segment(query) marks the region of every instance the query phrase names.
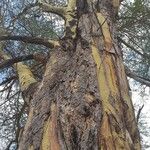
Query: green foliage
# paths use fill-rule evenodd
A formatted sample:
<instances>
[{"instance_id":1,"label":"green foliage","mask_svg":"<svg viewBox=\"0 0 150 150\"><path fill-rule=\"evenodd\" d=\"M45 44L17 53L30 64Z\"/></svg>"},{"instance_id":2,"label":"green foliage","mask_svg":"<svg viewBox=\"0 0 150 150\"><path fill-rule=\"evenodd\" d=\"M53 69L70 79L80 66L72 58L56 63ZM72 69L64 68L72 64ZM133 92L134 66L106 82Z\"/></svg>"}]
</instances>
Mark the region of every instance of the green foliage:
<instances>
[{"instance_id":1,"label":"green foliage","mask_svg":"<svg viewBox=\"0 0 150 150\"><path fill-rule=\"evenodd\" d=\"M124 1L122 4L121 9L119 15L118 25L119 31L119 36L125 41L132 47L135 49L123 45L124 58L126 65L140 75L144 77L150 78L149 72L150 64L150 17L149 19L150 13L150 6L148 0L135 0L132 2ZM143 55L139 55L136 51L140 52Z\"/></svg>"},{"instance_id":2,"label":"green foliage","mask_svg":"<svg viewBox=\"0 0 150 150\"><path fill-rule=\"evenodd\" d=\"M130 45L130 47L126 45L122 44L122 46L124 57L124 61L127 66L133 71L135 72L142 77L149 79L150 77L150 16L150 8L149 1L147 0L134 0L133 2L125 1L122 2L121 8L119 14L118 26L119 32L119 37L120 37ZM147 149L150 145L150 144L146 138L146 137L150 137L150 128L147 121L148 119L146 115L147 114L141 113L139 121L139 127L141 135L142 145L143 149ZM147 101L143 101L145 100L145 96L144 96L139 93L147 93L145 91L145 86L140 86L142 85L135 81L132 81L131 86L131 88L134 92L136 89L136 92L140 94L136 97L141 97L141 102L145 104L146 105L147 105ZM140 104L138 103L139 99L135 98L137 99L135 107L136 113L140 109L138 109L141 105L141 103ZM136 51L140 52L143 55L139 55ZM144 107L142 111L145 109ZM131 48L132 46L134 49Z\"/></svg>"}]
</instances>

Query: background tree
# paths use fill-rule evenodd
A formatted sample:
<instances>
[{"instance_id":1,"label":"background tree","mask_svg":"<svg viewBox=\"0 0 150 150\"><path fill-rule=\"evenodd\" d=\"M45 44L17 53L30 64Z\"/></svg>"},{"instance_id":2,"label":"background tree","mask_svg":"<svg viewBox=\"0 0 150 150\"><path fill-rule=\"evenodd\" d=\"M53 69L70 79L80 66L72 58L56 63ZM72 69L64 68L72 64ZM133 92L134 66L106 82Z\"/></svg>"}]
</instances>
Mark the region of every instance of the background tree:
<instances>
[{"instance_id":1,"label":"background tree","mask_svg":"<svg viewBox=\"0 0 150 150\"><path fill-rule=\"evenodd\" d=\"M99 24L100 27L96 27L97 25L91 28L94 28L92 32L92 33L87 32L86 34L84 30L81 26L84 26L84 19L83 21L79 20L80 24L76 27L76 20L77 19L73 20L74 24L68 23L73 19L74 19L72 15L69 14L73 7L66 7L66 2L59 3L56 1L46 3L42 3L28 4L28 2L24 1L21 3L20 1L20 6L17 5L19 8L17 12L15 8L15 12L9 14L11 14L10 19L7 14L5 18L5 13L2 13L3 19L4 17L3 22L6 25L2 25L2 28L5 29L7 28L8 35L1 34L3 35L0 38L2 40L9 40L9 39L13 40L17 40L25 42L25 43L12 42L8 41L5 45L4 49L3 49L6 54L7 51L7 54L11 55L14 59L3 61L2 66L3 68L7 66L9 66L21 60L23 60L34 59L39 61L29 61L28 65L33 68L34 77L38 82L42 82L46 83L44 81L48 82L48 79L44 76L43 81L42 79L43 73L42 73L45 67L45 61L42 60L44 59L45 60L51 56L51 58L48 67L51 63L55 60L52 55L55 55L53 51L54 51L55 46L58 46L57 49L61 49L65 50L64 54L63 55L69 54L70 55L66 58L62 56L62 61L58 56L59 63L61 64L61 61L63 62L63 58L64 58L73 64L71 65L74 66L72 61L68 60L68 57L74 58L75 60L77 59L76 52L78 52L78 50L74 52L73 49L77 49L76 45L78 45L79 44L77 39L79 38L82 42L81 43L82 47L80 47L81 53L84 49L85 52L81 55L85 56L89 59L87 56L91 56L91 54L85 54L91 49L91 47L95 54L96 50L92 47L88 44L91 39L91 37L95 39L97 42L97 38L101 39L99 45L95 44L100 48L98 49L103 49L105 54L105 51L110 50L110 44L109 46L110 38L108 27L107 23L108 24L110 25L112 29L116 29L112 26L114 26L114 22L116 19L116 14L115 15L111 17L115 20L110 19L108 8L105 9L107 10L102 10L102 11L105 15L101 17L101 13L99 15L100 19L98 19L100 26ZM62 110L68 111L67 116L71 116L74 114L70 114L72 109L78 104L77 110L76 108L75 110L76 114L82 121L82 118L86 118L86 120L90 122L93 121L88 118L90 118L88 114L91 114L91 110L95 107L100 109L96 110L99 114L96 119L100 119L102 113L104 116L104 112L108 112L113 114L114 118L118 118L110 111L113 111L114 108L109 108L111 106L106 106L111 110L107 110L103 112L101 110L102 108L100 104L94 100L92 100L94 95L90 92L89 92L87 87L86 91L87 90L86 92L82 90L84 97L79 97L80 100L81 98L81 102L76 101L75 97L71 98L77 102L77 103L70 101L65 105L69 105L68 107L62 106L65 104L59 102L59 100L58 99L57 104L58 108L62 108L57 112L61 111L65 115ZM136 13L133 15L129 16L130 14L124 15L125 14L126 14L125 8L129 8L125 7L121 9L123 10L123 11L121 15L123 16L127 16L127 18L123 18L119 16L118 18L120 22L118 25L120 30L120 28L122 28L118 34L112 30L110 30L114 35L112 36L117 46L117 41L115 40L116 38L122 43L126 46L135 51L136 50L138 51L138 55L134 52L132 55L132 60L138 60L134 57L139 55L141 60L144 56L148 57L149 56L144 54L138 49L137 49L135 45L131 45L131 43L125 41L128 39L125 35L126 32L122 30L126 28L128 29L128 26L124 25L128 21L131 28L130 21L135 21L132 26L136 27L137 26L136 24L135 17L132 16L136 16L138 12L138 9L136 9ZM7 97L10 97L14 95L14 93L10 94L10 91L15 91L18 84L17 82L16 71L15 73L13 69L6 70L6 68L3 72L4 76L6 79L3 83L3 84L7 84L6 86L10 87L5 89L9 89L7 93L9 93ZM81 1L80 7L81 6L83 6L83 8L77 7L78 9L78 17L84 15L89 13L93 14L91 13L96 10L97 13L101 12L101 10L103 5L106 7L104 3L105 3L105 1L101 4L98 7L98 2L97 5L91 2L92 3L85 3ZM55 76L52 76L52 82L50 82L48 86L52 87L56 84L57 85L58 79L62 84L63 85L65 81L67 84L67 80L65 77L64 80L60 79L58 71L63 72L64 70L64 74L67 74L76 78L74 75L74 71L67 72L67 70L59 69L62 68L54 65L54 68L51 69L54 71ZM73 134L78 134L73 137L74 136L70 137L75 139L69 139L73 142L70 146L74 147L75 146L79 146L79 145L77 141L80 139L82 134L80 133L82 128L79 126L74 126L70 120L67 125L68 129ZM38 7L42 8L43 11L56 13L56 14L61 16L62 18L66 20L66 23L65 34L63 38L61 36L63 32L62 26L61 25L59 31L57 26L58 24L62 24L62 21L60 21L60 18L56 19L56 15L52 15L43 13L39 11ZM133 73L128 69L127 69L126 73L130 76L147 85L149 85L149 80L145 78L148 76L143 76L143 74L140 74L140 71L138 72L135 70L138 75L137 74ZM22 112L28 112L27 106L26 106L29 101L25 100L26 102L24 105L22 100L20 100L19 105L20 103L20 107L13 106L18 109L13 113L18 115L18 111L19 109L22 115ZM90 144L89 140L93 133L96 137L96 132L91 132L97 130L93 123L94 128L90 127L87 128L90 130L85 132L85 133L88 139L85 139L83 135L84 140L89 142L88 144ZM43 88L44 93L47 93L47 94L43 96L45 100L44 102L42 101L43 106L45 101L46 104L52 105L46 101L50 101L48 97L46 97L46 95L50 97L56 97L53 95L49 95L47 91L46 89L44 90ZM146 4L147 3L140 3L140 1L135 1L135 3L129 5L131 5L130 7L136 7L140 5L140 7ZM87 75L91 76L88 73L84 78L84 74L80 74L82 71L79 66L79 69L76 70L76 72L79 72L80 77L82 75L84 80L88 79ZM48 108L47 111L48 112L44 112L44 123L41 119L43 125L46 123L47 117L50 111ZM72 81L71 87L73 91L79 90L80 91L76 86L76 85L72 80L77 80L73 79L69 79ZM111 66L107 61L110 61L112 56L109 59L109 51L108 54L108 58L103 56L104 57L102 63L107 64L107 63ZM19 121L19 126L17 126L17 130L21 130L20 126L24 124L25 123L20 122L20 118L22 119L23 114L21 117L13 117L18 119ZM14 79L13 80L12 76L15 76L15 80L13 84L14 86L14 83L17 84L15 87L15 90L9 90L13 88L12 87L11 83ZM69 9L68 14L63 14L64 12L63 7L55 7L56 5L57 3L57 6L64 6L66 10ZM41 135L42 130L37 129L33 127L33 133L34 131L34 130L38 132L37 136ZM21 88L23 93L25 93L24 96L24 100L30 93L27 92L23 90L25 88ZM17 144L18 142L18 136L20 136L16 134L17 136L16 138L12 136L8 136L8 137L16 140L14 140ZM46 52L46 56L45 54L35 55L35 48L37 53L38 51L42 52ZM91 23L88 22L90 27L90 24L97 22L92 14L92 18ZM53 41L48 40L51 39L56 40L60 39L60 44L54 41L57 44L53 44ZM111 120L109 115L109 121L112 121L112 126L118 123L114 121L112 117ZM124 55L125 56L125 60L129 58L129 52L128 54L126 50ZM38 44L48 47L48 49L42 46L32 45L27 44L27 43ZM3 5L3 7L6 3L8 7L9 9L11 5L7 4L11 4L11 2L9 3L5 1ZM106 144L106 146L112 146L111 141ZM8 125L12 119L9 114L6 115L9 116L9 120ZM84 99L90 100L90 102L89 103L85 103ZM17 17L13 17L21 10L22 10ZM74 95L72 94L66 93L67 97L65 98L66 100L69 95ZM8 71L11 72L11 76L9 73L9 77L6 78L6 75L8 76ZM10 105L8 98L4 101L6 102ZM51 117L54 115L55 117L55 108L54 106L54 111L52 107L52 109L54 113ZM13 36L16 34L18 35L18 33L21 33L21 36ZM24 58L20 59L20 55L24 55ZM111 98L111 100L114 99L117 103L117 98ZM83 67L87 68L83 62L83 64L81 63ZM49 48L54 50L52 50L49 55ZM108 18L104 11L108 12ZM24 82L22 79L21 83L22 87ZM13 107L6 107L8 108L12 110L13 110ZM12 125L13 128L16 121L16 119ZM55 4L55 6L51 7L52 6L48 4ZM90 68L92 67L88 66L88 67L89 70L87 71L85 72L89 72ZM13 98L14 101L11 103L16 103L16 100ZM7 22L5 20L10 20L10 24ZM112 51L112 55L116 53L111 49ZM89 65L89 63L87 63L87 59L83 61L85 62ZM105 117L107 123L107 116L106 116L102 118L104 119ZM115 12L116 13L116 8L115 8L112 14ZM85 21L85 25L87 20L88 21L89 21L86 17ZM86 5L88 9L83 9ZM102 102L103 108L105 108L104 102L103 104ZM46 67L48 68L45 70L50 70L51 68ZM109 90L115 90L114 86L113 88ZM37 144L39 142L40 144L40 141L36 140ZM101 62L100 61L99 59L96 63L97 63ZM135 9L131 9L131 13L133 11ZM76 28L77 28L77 32L74 32ZM68 6L71 6L71 0L70 3ZM13 7L16 7L16 5L13 4ZM108 77L110 77L108 72L107 71ZM104 81L104 78L99 80ZM107 88L101 91L105 91L108 87L106 87ZM37 107L40 107L41 103L37 104L40 105ZM119 146L121 145L121 141L118 145ZM84 144L81 143L81 146L84 146ZM41 98L42 97L42 93L40 93ZM58 116L63 118L65 116ZM85 122L83 120L83 127ZM14 133L11 131L9 131L9 133ZM84 29L89 29L86 25L85 27L87 27L87 28ZM97 28L98 28L98 31L95 31L96 29ZM95 115L94 114L93 112L91 116ZM67 135L65 136L68 140L69 137L66 137ZM103 33L104 38L100 33L102 34ZM82 58L78 58L79 60L81 59L82 61ZM143 63L144 66L147 63ZM111 78L109 84L111 84ZM78 91L75 95L76 97L77 95ZM96 94L96 91L92 93ZM136 128L136 125L134 125L134 128ZM20 133L22 132L18 131L16 132ZM5 59L3 56L2 54L2 58ZM39 6L37 7L32 7L34 6ZM134 29L139 29L138 27ZM100 122L102 121L98 120L96 120ZM114 135L117 131L113 133ZM89 138L87 136L89 133ZM46 71L45 75L48 72ZM18 98L17 102L20 99ZM70 33L70 29L72 30ZM142 43L146 43L145 41ZM60 56L63 54L59 54ZM29 55L27 56L25 57L25 55ZM21 74L19 75L23 77ZM57 89L56 91L55 91L57 94ZM21 111L22 109L23 107L23 111ZM8 111L6 112L10 112L12 111ZM35 144L33 140L34 146ZM128 16L130 19L129 21ZM92 83L96 84L95 82ZM101 101L104 97L100 100ZM53 134L53 131L49 131L52 132ZM57 146L56 142L55 145ZM24 8L24 9L21 8L25 7ZM73 15L76 16L76 14ZM51 21L54 20L54 22ZM133 39L136 40L136 38ZM125 47L122 48L125 49ZM101 68L100 71L102 71ZM29 86L28 83L27 86ZM105 88L104 87L100 87L103 88ZM93 103L96 102L96 104ZM49 127L48 130L50 130ZM92 130L89 129L92 128ZM14 128L13 131L15 131ZM127 138L125 141L127 140L128 142ZM47 143L43 144L46 145L46 144ZM114 6L117 7L119 6ZM84 10L85 12L82 11ZM146 13L148 12L147 10ZM98 32L98 36L97 33L97 32ZM14 50L11 49L13 48ZM15 68L16 70L16 65ZM104 68L106 67L105 65ZM99 69L98 67L97 70ZM21 73L23 72L22 70ZM65 76L67 75L62 75ZM55 105L55 100L54 103ZM89 107L90 104L90 109ZM34 118L33 121L34 123ZM104 132L102 129L101 130Z\"/></svg>"}]
</instances>

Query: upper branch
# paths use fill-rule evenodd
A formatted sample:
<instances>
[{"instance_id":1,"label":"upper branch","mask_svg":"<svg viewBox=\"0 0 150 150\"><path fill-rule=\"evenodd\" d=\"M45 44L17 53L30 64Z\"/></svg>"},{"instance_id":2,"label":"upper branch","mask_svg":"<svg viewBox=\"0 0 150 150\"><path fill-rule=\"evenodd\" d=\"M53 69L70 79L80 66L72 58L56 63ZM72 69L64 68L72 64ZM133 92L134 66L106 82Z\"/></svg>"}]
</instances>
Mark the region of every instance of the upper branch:
<instances>
[{"instance_id":1,"label":"upper branch","mask_svg":"<svg viewBox=\"0 0 150 150\"><path fill-rule=\"evenodd\" d=\"M5 60L1 63L0 64L0 69L6 68L11 66L15 63L16 63L20 62L34 59L35 60L42 63L46 63L47 58L46 54L42 53L35 53L33 54L27 55L13 58Z\"/></svg>"},{"instance_id":2,"label":"upper branch","mask_svg":"<svg viewBox=\"0 0 150 150\"><path fill-rule=\"evenodd\" d=\"M138 54L144 58L145 58L150 60L150 56L142 53L136 49L132 46L130 45L122 39L119 37L118 36L118 40L126 46Z\"/></svg>"},{"instance_id":3,"label":"upper branch","mask_svg":"<svg viewBox=\"0 0 150 150\"><path fill-rule=\"evenodd\" d=\"M33 55L26 55L28 56L23 56L15 58L5 60L1 63L0 64L0 69L6 68L13 65L15 63L22 61L33 59Z\"/></svg>"},{"instance_id":4,"label":"upper branch","mask_svg":"<svg viewBox=\"0 0 150 150\"><path fill-rule=\"evenodd\" d=\"M32 3L34 4L30 4L25 7L22 11L23 12L21 12L13 19L15 20L21 16L26 14L28 11L29 10L33 8L34 7L38 6L38 4L36 3Z\"/></svg>"},{"instance_id":5,"label":"upper branch","mask_svg":"<svg viewBox=\"0 0 150 150\"><path fill-rule=\"evenodd\" d=\"M4 35L0 36L0 41L8 40L12 40L21 41L27 43L36 44L43 45L49 48L54 48L54 47L59 45L58 41L55 41L43 38L36 37L24 36L19 36L7 35Z\"/></svg>"},{"instance_id":6,"label":"upper branch","mask_svg":"<svg viewBox=\"0 0 150 150\"><path fill-rule=\"evenodd\" d=\"M53 5L43 2L41 1L43 0L36 0L38 1L34 4L31 4L24 9L20 14L24 14L29 10L27 9L31 9L33 7L39 6L39 8L41 8L43 12L48 12L56 14L62 17L65 21L66 32L65 33L65 37L72 38L70 39L75 39L76 35L77 21L77 17L76 4L76 0L68 0L68 5L66 6L57 6ZM48 43L44 41L44 46L45 44L48 48L49 47L49 43ZM36 41L35 43L33 39L31 41L33 40L32 44L33 43L37 44L37 43ZM41 43L41 38L39 43L40 45ZM12 41L14 39L13 37ZM42 43L43 45L43 40ZM35 40L37 41L37 39ZM23 41L22 39L21 41Z\"/></svg>"},{"instance_id":7,"label":"upper branch","mask_svg":"<svg viewBox=\"0 0 150 150\"><path fill-rule=\"evenodd\" d=\"M137 124L139 121L141 112L144 106L144 103L139 109L137 115L136 120L137 118Z\"/></svg>"},{"instance_id":8,"label":"upper branch","mask_svg":"<svg viewBox=\"0 0 150 150\"><path fill-rule=\"evenodd\" d=\"M127 76L130 76L128 77L132 78L137 81L145 85L150 87L150 80L142 77L133 72L131 72L131 70L126 66L125 65L125 69Z\"/></svg>"},{"instance_id":9,"label":"upper branch","mask_svg":"<svg viewBox=\"0 0 150 150\"><path fill-rule=\"evenodd\" d=\"M21 90L22 92L27 90L30 86L32 84L37 82L29 67L25 65L21 62L17 63L15 66L14 64L14 68L17 70L18 75L21 88ZM2 51L2 47L1 45L3 44L0 44L1 48L0 46L0 55L4 60L8 60L11 59L10 56L9 56Z\"/></svg>"},{"instance_id":10,"label":"upper branch","mask_svg":"<svg viewBox=\"0 0 150 150\"><path fill-rule=\"evenodd\" d=\"M16 16L14 20L15 20L21 16L26 14L29 10L35 7L37 7L41 8L43 12L50 12L58 15L62 17L63 19L65 15L65 13L66 7L61 7L55 6L45 3L40 0L39 0L35 3L33 3L26 6L22 11L23 12L21 12Z\"/></svg>"},{"instance_id":11,"label":"upper branch","mask_svg":"<svg viewBox=\"0 0 150 150\"><path fill-rule=\"evenodd\" d=\"M42 8L43 12L48 12L56 14L60 16L65 19L66 9L66 7L62 7L58 6L60 7L52 5L45 3L40 0L37 2L37 3L40 8Z\"/></svg>"}]
</instances>

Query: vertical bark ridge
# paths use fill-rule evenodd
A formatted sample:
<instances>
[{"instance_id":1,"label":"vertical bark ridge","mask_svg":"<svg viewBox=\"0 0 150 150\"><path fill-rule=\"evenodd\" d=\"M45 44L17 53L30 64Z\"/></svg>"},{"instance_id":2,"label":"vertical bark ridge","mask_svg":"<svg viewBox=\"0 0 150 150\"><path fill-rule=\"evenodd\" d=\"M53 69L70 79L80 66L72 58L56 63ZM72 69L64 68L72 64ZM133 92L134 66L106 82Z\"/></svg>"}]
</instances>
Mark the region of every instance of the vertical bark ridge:
<instances>
[{"instance_id":1,"label":"vertical bark ridge","mask_svg":"<svg viewBox=\"0 0 150 150\"><path fill-rule=\"evenodd\" d=\"M68 10L68 24L66 21L68 37L72 39L76 38L76 45L72 48L76 51L64 52L61 47L51 52L50 58L47 64L46 71L42 81L33 97L31 104L33 111L29 117L22 141L20 145L20 150L32 149L67 150L96 150L100 149L104 150L109 149L114 150L118 150L122 149L126 150L135 149L140 150L139 136L134 116L132 103L129 96L127 82L122 61L120 49L118 49L114 34L115 28L114 22L113 22L115 10L121 1L116 0L106 1L86 1L81 0L82 7L86 7L78 13L78 26L76 26L76 1L70 0L70 10ZM99 4L100 9L95 9L95 2ZM77 34L75 31L81 31Z\"/></svg>"},{"instance_id":2,"label":"vertical bark ridge","mask_svg":"<svg viewBox=\"0 0 150 150\"><path fill-rule=\"evenodd\" d=\"M100 95L103 107L104 113L101 130L101 140L103 144L101 145L107 145L102 148L104 149L109 148L111 147L112 149L123 148L123 146L125 150L125 146L124 142L125 138L123 134L123 128L120 128L121 124L123 125L121 121L120 111L117 98L117 94L118 94L116 90L115 92L117 93L112 93L114 92L113 85L111 88L110 86L111 78L106 78L111 75L106 76L105 74L106 69L107 69L111 69L107 67L105 70L105 68L103 64L105 64L105 60L109 58L104 58L103 63L102 61L97 48L92 48L93 56L97 65L97 74L99 83ZM114 128L118 128L119 132L115 132ZM121 144L120 140L123 142ZM123 141L120 139L124 139ZM98 56L97 58L95 57ZM109 79L110 81L108 81ZM95 53L97 54L94 54Z\"/></svg>"},{"instance_id":3,"label":"vertical bark ridge","mask_svg":"<svg viewBox=\"0 0 150 150\"><path fill-rule=\"evenodd\" d=\"M127 130L127 138L128 138L133 142L131 143L135 143L134 144L135 149L139 149L141 148L140 144L140 140L137 124L135 117L134 110L130 95L129 94L129 88L127 82L126 74L125 73L125 69L123 63L121 61L117 61L117 65L118 69L117 71L118 73L117 77L119 78L119 86L121 87L125 87L120 91L123 102L123 106L125 121L126 126ZM131 137L129 138L129 133ZM124 75L124 79L123 77Z\"/></svg>"},{"instance_id":4,"label":"vertical bark ridge","mask_svg":"<svg viewBox=\"0 0 150 150\"><path fill-rule=\"evenodd\" d=\"M25 125L25 129L23 133L24 134L19 145L19 149L21 150L34 149L44 149L48 148L50 150L56 149L60 150L60 146L58 142L58 138L57 133L58 135L57 122L57 112L56 97L57 86L60 79L60 75L61 71L63 68L63 66L67 60L66 54L63 53L62 55L62 51L58 50L54 51L52 51L49 62L48 63L46 68L47 68L42 81L40 85L38 87L34 95L32 96L34 97L30 103L30 108L31 106L30 112L28 118L27 124ZM30 113L32 114L34 115L30 115Z\"/></svg>"},{"instance_id":5,"label":"vertical bark ridge","mask_svg":"<svg viewBox=\"0 0 150 150\"><path fill-rule=\"evenodd\" d=\"M107 22L107 18L105 17L104 16L102 13L98 13L96 14L101 27L103 36L104 37L105 45L105 49L106 51L110 51L112 47L113 43L112 45L112 40L111 35L109 29L108 23Z\"/></svg>"},{"instance_id":6,"label":"vertical bark ridge","mask_svg":"<svg viewBox=\"0 0 150 150\"><path fill-rule=\"evenodd\" d=\"M71 150L78 149L90 150L91 149L95 150L99 148L98 139L99 125L101 117L101 107L98 92L97 82L95 79L95 75L96 75L94 63L90 54L90 50L88 48L86 52L82 49L80 43L77 48L77 52L74 56L70 56L68 62L66 56L62 62L63 57L59 55L60 51L51 55L51 57L54 56L54 59L51 58L49 62L48 69L45 73L43 83L39 87L32 103L34 107L34 115L32 119L32 125L28 129L28 131L24 134L28 135L30 131L34 136L25 137L23 144L29 145L26 147L20 147L20 149L27 149L32 146L35 149L41 147L41 149L46 149L46 147L50 147L47 149L54 149L54 145L56 146L55 149L63 148L64 150L67 149ZM52 102L57 103L57 107L56 109L56 103L54 108L49 111L49 107L53 105ZM65 60L65 69L62 65ZM56 85L52 87L52 81ZM88 72L89 68L90 69L89 74ZM47 90L47 94L45 93Z\"/></svg>"},{"instance_id":7,"label":"vertical bark ridge","mask_svg":"<svg viewBox=\"0 0 150 150\"><path fill-rule=\"evenodd\" d=\"M111 45L112 41L110 37L110 34L109 27L106 25L103 27L102 25L102 33L105 29L105 31L103 34L104 39L105 43L105 50L102 55L99 51L97 47L96 47L94 42L93 41L92 50L93 58L94 58L97 68L97 75L99 83L100 95L103 107L104 113L101 130L102 142L104 144L101 144L103 149L107 149L108 147L112 149L132 149L132 148L136 149L140 149L140 145L138 137L139 137L134 115L131 101L129 97L129 93L127 93L123 96L122 94L120 98L119 88L123 89L125 88L127 92L128 90L127 86L127 81L125 77L125 73L122 77L123 78L118 80L121 82L121 80L125 80L125 86L124 84L122 88L118 85L117 84L117 76L119 76L119 74L115 73L119 70L115 70L114 64L115 66L117 62L114 62L112 58L115 54L116 60L118 59L120 61L120 65L122 63L116 54L114 53L108 52L107 51L111 49L110 45ZM125 114L122 113L123 105L120 99L124 99L124 101L129 109L125 113ZM99 19L101 26L104 19L104 17L102 17L102 14L98 13L98 21ZM127 119L130 123L130 129L128 126L125 122L124 118L129 118ZM124 69L122 67L122 72L124 73ZM107 23L107 19L103 24ZM131 125L133 129L131 131ZM135 138L135 133L136 135L137 138ZM131 121L135 123L131 123L131 122ZM126 99L125 97L126 94ZM133 141L135 140L136 142Z\"/></svg>"},{"instance_id":8,"label":"vertical bark ridge","mask_svg":"<svg viewBox=\"0 0 150 150\"><path fill-rule=\"evenodd\" d=\"M58 127L57 122L57 107L55 103L51 104L51 118L50 116L46 122L45 122L43 134L42 145L41 150L59 150L61 149L60 146L58 139L57 132L58 128L57 125Z\"/></svg>"}]
</instances>

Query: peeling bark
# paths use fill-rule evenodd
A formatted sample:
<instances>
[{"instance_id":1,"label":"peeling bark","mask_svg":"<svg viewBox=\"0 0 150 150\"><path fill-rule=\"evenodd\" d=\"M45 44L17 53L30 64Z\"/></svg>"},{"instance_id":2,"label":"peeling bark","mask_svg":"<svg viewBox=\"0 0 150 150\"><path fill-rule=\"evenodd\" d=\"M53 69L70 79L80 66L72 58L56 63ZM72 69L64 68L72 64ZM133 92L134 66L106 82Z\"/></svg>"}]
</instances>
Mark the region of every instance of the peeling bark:
<instances>
[{"instance_id":1,"label":"peeling bark","mask_svg":"<svg viewBox=\"0 0 150 150\"><path fill-rule=\"evenodd\" d=\"M36 90L30 102L30 111L27 123L24 130L19 146L19 150L35 149L48 150L92 150L105 149L118 150L122 149L127 150L140 150L140 141L132 103L129 95L129 91L124 66L122 60L122 56L115 35L116 30L114 22L115 10L118 6L120 2L116 0L110 1L102 0L101 2L97 1L80 1L82 5L77 7L77 16L74 17L75 3L71 0L67 9L71 8L71 11L67 19L71 21L75 19L75 26L68 22L67 26L71 29L66 31L66 41L69 33L73 50L67 49L65 52L62 48L63 44L68 44L68 42L64 43L52 51L49 59L43 79Z\"/></svg>"}]
</instances>

